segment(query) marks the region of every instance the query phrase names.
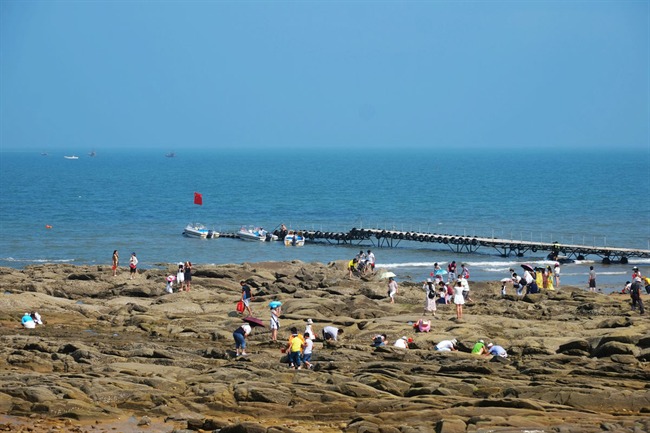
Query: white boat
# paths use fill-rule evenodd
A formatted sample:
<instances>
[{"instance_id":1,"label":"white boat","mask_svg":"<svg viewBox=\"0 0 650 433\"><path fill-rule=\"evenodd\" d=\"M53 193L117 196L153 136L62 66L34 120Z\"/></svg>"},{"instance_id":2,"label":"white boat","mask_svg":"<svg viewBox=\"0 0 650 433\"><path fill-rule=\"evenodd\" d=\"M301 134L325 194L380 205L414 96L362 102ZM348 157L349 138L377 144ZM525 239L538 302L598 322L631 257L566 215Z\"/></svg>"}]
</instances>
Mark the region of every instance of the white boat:
<instances>
[{"instance_id":1,"label":"white boat","mask_svg":"<svg viewBox=\"0 0 650 433\"><path fill-rule=\"evenodd\" d=\"M190 223L184 228L183 235L188 237L203 238L211 239L212 238L218 238L220 233L213 230L207 229L204 225L197 223Z\"/></svg>"},{"instance_id":2,"label":"white boat","mask_svg":"<svg viewBox=\"0 0 650 433\"><path fill-rule=\"evenodd\" d=\"M298 234L290 233L285 236L284 241L285 246L304 246L305 240L304 236Z\"/></svg>"},{"instance_id":3,"label":"white boat","mask_svg":"<svg viewBox=\"0 0 650 433\"><path fill-rule=\"evenodd\" d=\"M70 155L72 156L64 156L65 159L69 159L74 160L79 159L79 157L74 155Z\"/></svg>"},{"instance_id":4,"label":"white boat","mask_svg":"<svg viewBox=\"0 0 650 433\"><path fill-rule=\"evenodd\" d=\"M262 228L248 228L242 227L237 234L240 239L250 241L274 241L278 239L277 235L268 232Z\"/></svg>"}]
</instances>

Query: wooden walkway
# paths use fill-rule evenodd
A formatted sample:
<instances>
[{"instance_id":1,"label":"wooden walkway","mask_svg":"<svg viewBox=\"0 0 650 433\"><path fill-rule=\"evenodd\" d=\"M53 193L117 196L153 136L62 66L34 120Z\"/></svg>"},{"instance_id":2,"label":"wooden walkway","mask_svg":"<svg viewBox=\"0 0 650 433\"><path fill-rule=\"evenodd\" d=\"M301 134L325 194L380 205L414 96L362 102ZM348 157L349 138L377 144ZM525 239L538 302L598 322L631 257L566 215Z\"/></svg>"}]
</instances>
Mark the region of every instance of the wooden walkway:
<instances>
[{"instance_id":1,"label":"wooden walkway","mask_svg":"<svg viewBox=\"0 0 650 433\"><path fill-rule=\"evenodd\" d=\"M437 243L445 245L454 253L473 253L483 249L494 249L503 257L515 256L522 257L529 252L545 252L550 255L562 258L582 260L587 256L595 256L600 257L603 263L619 262L625 264L629 258L650 258L650 250L633 249L614 247L602 247L571 244L549 243L517 240L446 234L401 231L377 229L360 229L354 228L347 232L334 232L307 230L300 230L308 241L315 241L333 244L368 245L379 247L395 247L403 241L426 243Z\"/></svg>"}]
</instances>

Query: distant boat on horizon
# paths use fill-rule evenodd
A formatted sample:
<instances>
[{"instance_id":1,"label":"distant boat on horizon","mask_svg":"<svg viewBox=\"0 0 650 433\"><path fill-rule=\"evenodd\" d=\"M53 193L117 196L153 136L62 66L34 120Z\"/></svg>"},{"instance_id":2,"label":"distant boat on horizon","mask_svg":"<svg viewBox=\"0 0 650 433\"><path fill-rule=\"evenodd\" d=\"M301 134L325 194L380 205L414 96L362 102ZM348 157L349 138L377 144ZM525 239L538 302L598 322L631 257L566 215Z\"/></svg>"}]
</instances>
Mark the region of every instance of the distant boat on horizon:
<instances>
[{"instance_id":1,"label":"distant boat on horizon","mask_svg":"<svg viewBox=\"0 0 650 433\"><path fill-rule=\"evenodd\" d=\"M70 155L72 156L64 156L65 159L69 159L74 160L79 159L79 157L74 155Z\"/></svg>"},{"instance_id":2,"label":"distant boat on horizon","mask_svg":"<svg viewBox=\"0 0 650 433\"><path fill-rule=\"evenodd\" d=\"M90 157L94 157L96 156L96 152L94 150L92 151L88 154Z\"/></svg>"},{"instance_id":3,"label":"distant boat on horizon","mask_svg":"<svg viewBox=\"0 0 650 433\"><path fill-rule=\"evenodd\" d=\"M173 152L170 152L164 155L167 157L170 158L176 157L176 156L175 152L171 151Z\"/></svg>"},{"instance_id":4,"label":"distant boat on horizon","mask_svg":"<svg viewBox=\"0 0 650 433\"><path fill-rule=\"evenodd\" d=\"M42 151L41 156L48 156L48 153L47 152L43 152Z\"/></svg>"}]
</instances>

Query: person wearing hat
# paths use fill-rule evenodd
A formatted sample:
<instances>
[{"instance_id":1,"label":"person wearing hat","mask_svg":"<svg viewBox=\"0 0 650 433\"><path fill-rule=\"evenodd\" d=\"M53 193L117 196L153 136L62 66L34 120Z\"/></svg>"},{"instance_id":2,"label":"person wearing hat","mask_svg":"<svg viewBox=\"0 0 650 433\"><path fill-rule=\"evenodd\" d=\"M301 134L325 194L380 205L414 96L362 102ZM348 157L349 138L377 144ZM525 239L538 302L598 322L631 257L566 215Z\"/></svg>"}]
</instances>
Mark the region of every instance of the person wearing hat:
<instances>
[{"instance_id":1,"label":"person wearing hat","mask_svg":"<svg viewBox=\"0 0 650 433\"><path fill-rule=\"evenodd\" d=\"M422 288L425 292L425 298L424 311L423 316L430 312L434 318L435 317L437 308L436 293L436 287L434 283L431 278L427 278L426 282L424 283Z\"/></svg>"},{"instance_id":2,"label":"person wearing hat","mask_svg":"<svg viewBox=\"0 0 650 433\"><path fill-rule=\"evenodd\" d=\"M279 305L273 308L270 308L270 312L271 316L270 318L271 340L273 342L277 341L277 334L280 327L280 323L279 318L281 314L281 306Z\"/></svg>"},{"instance_id":3,"label":"person wearing hat","mask_svg":"<svg viewBox=\"0 0 650 433\"><path fill-rule=\"evenodd\" d=\"M478 340L475 344L472 349L471 354L478 355L489 355L488 350L485 345L484 340Z\"/></svg>"},{"instance_id":4,"label":"person wearing hat","mask_svg":"<svg viewBox=\"0 0 650 433\"><path fill-rule=\"evenodd\" d=\"M439 342L434 348L438 351L457 351L457 342L456 338L451 340L444 340Z\"/></svg>"},{"instance_id":5,"label":"person wearing hat","mask_svg":"<svg viewBox=\"0 0 650 433\"><path fill-rule=\"evenodd\" d=\"M632 301L632 310L635 310L638 304L639 309L639 313L643 315L644 313L644 307L643 302L641 298L641 290L643 287L643 283L641 277L637 276L633 281L630 288L630 294Z\"/></svg>"},{"instance_id":6,"label":"person wearing hat","mask_svg":"<svg viewBox=\"0 0 650 433\"><path fill-rule=\"evenodd\" d=\"M399 339L396 340L394 344L394 347L404 349L409 349L408 342L408 338L405 336L404 336Z\"/></svg>"},{"instance_id":7,"label":"person wearing hat","mask_svg":"<svg viewBox=\"0 0 650 433\"><path fill-rule=\"evenodd\" d=\"M135 252L132 252L129 262L130 272L130 279L134 279L134 277L137 273L137 270L138 260Z\"/></svg>"},{"instance_id":8,"label":"person wearing hat","mask_svg":"<svg viewBox=\"0 0 650 433\"><path fill-rule=\"evenodd\" d=\"M24 314L21 320L22 326L27 329L34 329L36 325L36 324L32 317L29 313L24 313Z\"/></svg>"},{"instance_id":9,"label":"person wearing hat","mask_svg":"<svg viewBox=\"0 0 650 433\"><path fill-rule=\"evenodd\" d=\"M633 269L632 278L632 280L633 282L636 277L641 277L642 279L642 276L640 272L638 267L636 266L635 266L631 269Z\"/></svg>"},{"instance_id":10,"label":"person wearing hat","mask_svg":"<svg viewBox=\"0 0 650 433\"><path fill-rule=\"evenodd\" d=\"M505 358L509 357L506 351L503 347L489 343L487 347L488 349L488 354L491 355Z\"/></svg>"},{"instance_id":11,"label":"person wearing hat","mask_svg":"<svg viewBox=\"0 0 650 433\"><path fill-rule=\"evenodd\" d=\"M184 274L185 270L184 269L184 265L183 261L178 263L178 268L176 276L176 280L178 283L180 287L179 286L179 291L183 291L185 287L184 280L185 282Z\"/></svg>"},{"instance_id":12,"label":"person wearing hat","mask_svg":"<svg viewBox=\"0 0 650 433\"><path fill-rule=\"evenodd\" d=\"M175 279L176 278L172 275L169 275L166 279L167 284L166 282L165 292L169 294L173 293L173 283Z\"/></svg>"},{"instance_id":13,"label":"person wearing hat","mask_svg":"<svg viewBox=\"0 0 650 433\"><path fill-rule=\"evenodd\" d=\"M310 318L309 317L306 321L306 324L304 334L309 334L311 339L314 340L315 338L315 334L312 328L313 322L314 321Z\"/></svg>"}]
</instances>

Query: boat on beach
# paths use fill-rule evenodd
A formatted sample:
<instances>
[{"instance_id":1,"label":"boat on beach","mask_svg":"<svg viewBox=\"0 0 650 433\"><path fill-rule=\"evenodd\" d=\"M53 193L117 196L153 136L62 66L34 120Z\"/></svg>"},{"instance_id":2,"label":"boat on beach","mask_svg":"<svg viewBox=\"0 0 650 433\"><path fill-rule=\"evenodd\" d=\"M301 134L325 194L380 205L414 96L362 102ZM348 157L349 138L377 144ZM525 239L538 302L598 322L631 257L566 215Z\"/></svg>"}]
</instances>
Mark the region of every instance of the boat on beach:
<instances>
[{"instance_id":1,"label":"boat on beach","mask_svg":"<svg viewBox=\"0 0 650 433\"><path fill-rule=\"evenodd\" d=\"M305 237L300 234L291 232L289 232L284 238L284 245L287 246L304 246L305 241Z\"/></svg>"},{"instance_id":2,"label":"boat on beach","mask_svg":"<svg viewBox=\"0 0 650 433\"><path fill-rule=\"evenodd\" d=\"M71 156L64 156L65 159L75 160L80 158L79 157L74 155L69 155Z\"/></svg>"},{"instance_id":3,"label":"boat on beach","mask_svg":"<svg viewBox=\"0 0 650 433\"><path fill-rule=\"evenodd\" d=\"M184 228L183 235L187 237L201 238L205 238L209 239L218 238L220 233L213 230L207 228L203 225L199 223L190 223Z\"/></svg>"},{"instance_id":4,"label":"boat on beach","mask_svg":"<svg viewBox=\"0 0 650 433\"><path fill-rule=\"evenodd\" d=\"M260 242L269 241L274 241L278 239L277 235L271 233L267 231L260 227L256 228L248 228L242 227L237 234L240 239L250 241L262 241Z\"/></svg>"}]
</instances>

